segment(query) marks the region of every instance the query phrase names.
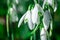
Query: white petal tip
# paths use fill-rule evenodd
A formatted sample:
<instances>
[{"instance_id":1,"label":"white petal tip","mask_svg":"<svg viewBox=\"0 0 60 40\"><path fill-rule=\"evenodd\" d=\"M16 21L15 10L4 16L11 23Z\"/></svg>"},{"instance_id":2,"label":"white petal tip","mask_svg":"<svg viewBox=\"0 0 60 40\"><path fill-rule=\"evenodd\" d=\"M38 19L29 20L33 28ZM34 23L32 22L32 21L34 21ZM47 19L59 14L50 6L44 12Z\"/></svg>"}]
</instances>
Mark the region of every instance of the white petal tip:
<instances>
[{"instance_id":1,"label":"white petal tip","mask_svg":"<svg viewBox=\"0 0 60 40\"><path fill-rule=\"evenodd\" d=\"M20 24L18 24L18 29L20 26Z\"/></svg>"},{"instance_id":2,"label":"white petal tip","mask_svg":"<svg viewBox=\"0 0 60 40\"><path fill-rule=\"evenodd\" d=\"M18 24L18 29L20 27Z\"/></svg>"}]
</instances>

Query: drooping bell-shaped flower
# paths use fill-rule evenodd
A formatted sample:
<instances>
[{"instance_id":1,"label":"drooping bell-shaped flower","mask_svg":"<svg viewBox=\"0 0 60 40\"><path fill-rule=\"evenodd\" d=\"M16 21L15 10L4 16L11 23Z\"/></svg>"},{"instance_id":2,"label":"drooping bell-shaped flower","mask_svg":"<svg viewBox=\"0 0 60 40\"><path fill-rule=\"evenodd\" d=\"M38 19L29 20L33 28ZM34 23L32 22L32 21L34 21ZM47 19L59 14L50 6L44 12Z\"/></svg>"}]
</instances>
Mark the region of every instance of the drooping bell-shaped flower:
<instances>
[{"instance_id":1,"label":"drooping bell-shaped flower","mask_svg":"<svg viewBox=\"0 0 60 40\"><path fill-rule=\"evenodd\" d=\"M28 26L30 30L34 29L32 21L32 17L31 19L32 15L32 14L30 10L28 10L21 18L18 24L18 26L19 28L24 20L25 24L27 21L28 25Z\"/></svg>"},{"instance_id":2,"label":"drooping bell-shaped flower","mask_svg":"<svg viewBox=\"0 0 60 40\"><path fill-rule=\"evenodd\" d=\"M43 9L45 5L49 5L52 6L53 5L54 7L54 0L44 0L43 7Z\"/></svg>"},{"instance_id":3,"label":"drooping bell-shaped flower","mask_svg":"<svg viewBox=\"0 0 60 40\"><path fill-rule=\"evenodd\" d=\"M40 22L40 17L38 13L40 12L42 15L44 13L43 10L39 4L35 4L34 8L30 11L32 11L32 20L33 24L39 24Z\"/></svg>"},{"instance_id":4,"label":"drooping bell-shaped flower","mask_svg":"<svg viewBox=\"0 0 60 40\"><path fill-rule=\"evenodd\" d=\"M18 18L16 10L13 9L15 8L10 8L9 10L10 16L10 20L11 22L15 22L18 21Z\"/></svg>"},{"instance_id":5,"label":"drooping bell-shaped flower","mask_svg":"<svg viewBox=\"0 0 60 40\"><path fill-rule=\"evenodd\" d=\"M32 21L32 14L30 10L29 9L25 17L25 20L27 20L29 29L31 30L34 29Z\"/></svg>"},{"instance_id":6,"label":"drooping bell-shaped flower","mask_svg":"<svg viewBox=\"0 0 60 40\"><path fill-rule=\"evenodd\" d=\"M50 22L52 18L51 13L50 15L49 11L45 11L44 15L43 16L43 23L45 30L47 30L49 26Z\"/></svg>"},{"instance_id":7,"label":"drooping bell-shaped flower","mask_svg":"<svg viewBox=\"0 0 60 40\"><path fill-rule=\"evenodd\" d=\"M57 2L56 2L53 0L44 0L43 6L43 10L46 5L48 6L49 5L54 9L54 13L57 9Z\"/></svg>"},{"instance_id":8,"label":"drooping bell-shaped flower","mask_svg":"<svg viewBox=\"0 0 60 40\"><path fill-rule=\"evenodd\" d=\"M36 24L38 21L38 11L39 13L38 8L36 4L33 10L32 8L32 20L33 24Z\"/></svg>"}]
</instances>

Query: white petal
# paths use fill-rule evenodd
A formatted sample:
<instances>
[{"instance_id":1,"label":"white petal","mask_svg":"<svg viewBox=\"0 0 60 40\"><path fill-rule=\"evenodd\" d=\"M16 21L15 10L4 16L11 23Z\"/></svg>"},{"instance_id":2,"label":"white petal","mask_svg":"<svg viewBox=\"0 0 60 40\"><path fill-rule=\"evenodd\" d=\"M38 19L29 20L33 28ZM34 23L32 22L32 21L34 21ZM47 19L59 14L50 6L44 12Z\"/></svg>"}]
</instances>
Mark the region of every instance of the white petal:
<instances>
[{"instance_id":1,"label":"white petal","mask_svg":"<svg viewBox=\"0 0 60 40\"><path fill-rule=\"evenodd\" d=\"M54 12L56 12L57 8L57 3L56 3L54 8Z\"/></svg>"},{"instance_id":2,"label":"white petal","mask_svg":"<svg viewBox=\"0 0 60 40\"><path fill-rule=\"evenodd\" d=\"M29 9L25 18L28 19L28 26L30 30L34 29L32 21L32 14L30 10Z\"/></svg>"},{"instance_id":3,"label":"white petal","mask_svg":"<svg viewBox=\"0 0 60 40\"><path fill-rule=\"evenodd\" d=\"M36 4L33 10L32 8L32 21L34 24L37 23L38 19L38 8Z\"/></svg>"},{"instance_id":4,"label":"white petal","mask_svg":"<svg viewBox=\"0 0 60 40\"><path fill-rule=\"evenodd\" d=\"M18 2L20 1L16 0L16 4L18 4Z\"/></svg>"},{"instance_id":5,"label":"white petal","mask_svg":"<svg viewBox=\"0 0 60 40\"><path fill-rule=\"evenodd\" d=\"M48 5L52 6L53 9L54 7L54 0L44 0L43 6L43 10L46 3L48 3Z\"/></svg>"},{"instance_id":6,"label":"white petal","mask_svg":"<svg viewBox=\"0 0 60 40\"><path fill-rule=\"evenodd\" d=\"M12 8L15 10L16 10L16 5L14 3Z\"/></svg>"},{"instance_id":7,"label":"white petal","mask_svg":"<svg viewBox=\"0 0 60 40\"><path fill-rule=\"evenodd\" d=\"M37 3L38 11L42 13L43 16L44 13L43 8L38 4Z\"/></svg>"},{"instance_id":8,"label":"white petal","mask_svg":"<svg viewBox=\"0 0 60 40\"><path fill-rule=\"evenodd\" d=\"M46 32L43 27L40 34L41 40L47 40Z\"/></svg>"},{"instance_id":9,"label":"white petal","mask_svg":"<svg viewBox=\"0 0 60 40\"><path fill-rule=\"evenodd\" d=\"M45 3L46 5L46 0L44 0L42 8L44 9Z\"/></svg>"},{"instance_id":10,"label":"white petal","mask_svg":"<svg viewBox=\"0 0 60 40\"><path fill-rule=\"evenodd\" d=\"M51 6L52 4L52 0L48 0L48 2Z\"/></svg>"},{"instance_id":11,"label":"white petal","mask_svg":"<svg viewBox=\"0 0 60 40\"><path fill-rule=\"evenodd\" d=\"M47 39L46 35L42 36L41 35L41 40L47 40Z\"/></svg>"},{"instance_id":12,"label":"white petal","mask_svg":"<svg viewBox=\"0 0 60 40\"><path fill-rule=\"evenodd\" d=\"M18 25L18 29L20 27L26 15L27 14L24 14L19 21Z\"/></svg>"},{"instance_id":13,"label":"white petal","mask_svg":"<svg viewBox=\"0 0 60 40\"><path fill-rule=\"evenodd\" d=\"M13 11L13 8L10 8L9 11L11 15Z\"/></svg>"},{"instance_id":14,"label":"white petal","mask_svg":"<svg viewBox=\"0 0 60 40\"><path fill-rule=\"evenodd\" d=\"M48 11L47 10L44 14L43 20L43 24L46 31L47 30L49 26L51 18L51 13L50 15Z\"/></svg>"}]
</instances>

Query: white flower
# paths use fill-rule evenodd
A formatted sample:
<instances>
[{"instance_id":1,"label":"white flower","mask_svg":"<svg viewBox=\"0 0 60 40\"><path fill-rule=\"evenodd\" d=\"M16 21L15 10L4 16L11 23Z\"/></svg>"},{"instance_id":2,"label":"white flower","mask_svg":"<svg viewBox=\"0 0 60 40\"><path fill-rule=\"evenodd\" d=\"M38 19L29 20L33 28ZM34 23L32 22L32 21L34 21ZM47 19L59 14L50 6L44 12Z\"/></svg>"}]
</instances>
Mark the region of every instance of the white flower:
<instances>
[{"instance_id":1,"label":"white flower","mask_svg":"<svg viewBox=\"0 0 60 40\"><path fill-rule=\"evenodd\" d=\"M52 6L53 9L54 7L54 0L44 0L43 6L43 10L46 3L51 6Z\"/></svg>"},{"instance_id":2,"label":"white flower","mask_svg":"<svg viewBox=\"0 0 60 40\"><path fill-rule=\"evenodd\" d=\"M43 10L46 3L51 6L54 10L55 13L57 9L57 2L53 0L44 0L43 6Z\"/></svg>"},{"instance_id":3,"label":"white flower","mask_svg":"<svg viewBox=\"0 0 60 40\"><path fill-rule=\"evenodd\" d=\"M54 0L47 0L47 2L51 5L52 5L52 1Z\"/></svg>"},{"instance_id":4,"label":"white flower","mask_svg":"<svg viewBox=\"0 0 60 40\"><path fill-rule=\"evenodd\" d=\"M23 21L24 19L25 24L27 21L29 29L31 30L35 28L35 24L39 25L38 24L40 23L40 19L38 13L39 12L41 12L43 14L44 13L43 9L38 5L40 4L35 4L35 6L32 10L28 10L25 14L27 15L23 15L20 20L18 24L18 26L19 28L22 22L21 23L21 19Z\"/></svg>"},{"instance_id":5,"label":"white flower","mask_svg":"<svg viewBox=\"0 0 60 40\"><path fill-rule=\"evenodd\" d=\"M50 13L48 12L50 11L45 11L45 12L43 16L43 24L46 31L48 28L52 17Z\"/></svg>"},{"instance_id":6,"label":"white flower","mask_svg":"<svg viewBox=\"0 0 60 40\"><path fill-rule=\"evenodd\" d=\"M33 24L37 23L38 21L38 8L36 4L33 10L32 8L32 20Z\"/></svg>"},{"instance_id":7,"label":"white flower","mask_svg":"<svg viewBox=\"0 0 60 40\"><path fill-rule=\"evenodd\" d=\"M26 15L25 20L26 18L28 22L28 26L30 30L34 29L32 21L32 14L30 10L28 10Z\"/></svg>"},{"instance_id":8,"label":"white flower","mask_svg":"<svg viewBox=\"0 0 60 40\"><path fill-rule=\"evenodd\" d=\"M44 28L42 28L40 35L41 40L47 40L47 39L46 30L45 32Z\"/></svg>"},{"instance_id":9,"label":"white flower","mask_svg":"<svg viewBox=\"0 0 60 40\"><path fill-rule=\"evenodd\" d=\"M16 10L15 10L12 8L9 9L10 16L10 20L11 22L15 22L18 21L18 18Z\"/></svg>"},{"instance_id":10,"label":"white flower","mask_svg":"<svg viewBox=\"0 0 60 40\"><path fill-rule=\"evenodd\" d=\"M21 18L18 24L18 27L20 27L22 23L22 22L27 20L28 26L30 30L34 29L32 21L32 20L31 16L32 18L31 14L32 15L30 10L28 10Z\"/></svg>"},{"instance_id":11,"label":"white flower","mask_svg":"<svg viewBox=\"0 0 60 40\"><path fill-rule=\"evenodd\" d=\"M43 15L44 12L40 5L39 4L35 4L34 9L30 10L32 11L32 20L33 24L39 24L40 22L40 21L39 17L38 12L41 12Z\"/></svg>"}]
</instances>

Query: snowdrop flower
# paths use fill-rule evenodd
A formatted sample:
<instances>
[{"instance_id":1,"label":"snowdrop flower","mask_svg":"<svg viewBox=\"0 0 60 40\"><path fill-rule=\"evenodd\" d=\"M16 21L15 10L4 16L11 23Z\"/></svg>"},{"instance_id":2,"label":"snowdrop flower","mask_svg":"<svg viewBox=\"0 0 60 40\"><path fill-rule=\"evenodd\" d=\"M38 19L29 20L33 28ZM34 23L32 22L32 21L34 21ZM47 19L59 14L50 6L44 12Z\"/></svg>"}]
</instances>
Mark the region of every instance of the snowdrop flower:
<instances>
[{"instance_id":1,"label":"snowdrop flower","mask_svg":"<svg viewBox=\"0 0 60 40\"><path fill-rule=\"evenodd\" d=\"M54 9L54 13L57 9L57 3L53 0L44 0L43 6L43 10L45 5L49 5Z\"/></svg>"},{"instance_id":2,"label":"snowdrop flower","mask_svg":"<svg viewBox=\"0 0 60 40\"><path fill-rule=\"evenodd\" d=\"M54 5L54 0L44 0L43 7L44 9L45 4L47 4L51 6L53 5L54 7L53 3Z\"/></svg>"},{"instance_id":3,"label":"snowdrop flower","mask_svg":"<svg viewBox=\"0 0 60 40\"><path fill-rule=\"evenodd\" d=\"M23 20L26 20L24 22L26 23L27 21L29 29L31 30L35 28L35 24L39 24L40 22L40 21L39 17L38 12L41 12L43 15L44 12L40 5L39 4L35 4L34 8L30 10L28 10L25 14L27 15L23 15L20 20L18 24L18 26L19 28ZM21 22L21 20L22 20L22 21Z\"/></svg>"},{"instance_id":4,"label":"snowdrop flower","mask_svg":"<svg viewBox=\"0 0 60 40\"><path fill-rule=\"evenodd\" d=\"M32 21L32 14L30 10L29 10L25 18L26 19L27 19L29 27L30 30L34 29Z\"/></svg>"},{"instance_id":5,"label":"snowdrop flower","mask_svg":"<svg viewBox=\"0 0 60 40\"><path fill-rule=\"evenodd\" d=\"M40 5L39 4L35 4L34 8L30 11L32 11L32 20L33 24L39 24L40 22L39 16L38 13L39 11L42 15L44 12Z\"/></svg>"},{"instance_id":6,"label":"snowdrop flower","mask_svg":"<svg viewBox=\"0 0 60 40\"><path fill-rule=\"evenodd\" d=\"M48 28L52 17L50 13L48 12L50 11L45 11L44 15L43 16L43 24L46 31L47 31Z\"/></svg>"},{"instance_id":7,"label":"snowdrop flower","mask_svg":"<svg viewBox=\"0 0 60 40\"><path fill-rule=\"evenodd\" d=\"M44 28L42 28L40 35L41 36L41 40L47 40L47 37L46 32Z\"/></svg>"},{"instance_id":8,"label":"snowdrop flower","mask_svg":"<svg viewBox=\"0 0 60 40\"><path fill-rule=\"evenodd\" d=\"M33 24L37 23L39 18L37 17L39 17L38 12L38 8L36 4L33 10L32 8L32 20Z\"/></svg>"},{"instance_id":9,"label":"snowdrop flower","mask_svg":"<svg viewBox=\"0 0 60 40\"><path fill-rule=\"evenodd\" d=\"M18 21L18 18L16 10L15 10L12 8L9 9L10 15L10 20L11 22L15 22Z\"/></svg>"},{"instance_id":10,"label":"snowdrop flower","mask_svg":"<svg viewBox=\"0 0 60 40\"><path fill-rule=\"evenodd\" d=\"M43 21L42 19L43 25L44 27L42 29L40 34L41 40L47 40L47 38L49 39L49 35L47 31L47 30L49 27L49 25L51 21L52 17L48 10L47 9L43 15ZM47 36L48 36L48 37L47 37Z\"/></svg>"},{"instance_id":11,"label":"snowdrop flower","mask_svg":"<svg viewBox=\"0 0 60 40\"><path fill-rule=\"evenodd\" d=\"M31 17L33 17L30 15L32 15L30 10L28 10L21 18L18 24L18 27L20 27L24 19L25 22L27 19L28 26L30 30L34 29Z\"/></svg>"},{"instance_id":12,"label":"snowdrop flower","mask_svg":"<svg viewBox=\"0 0 60 40\"><path fill-rule=\"evenodd\" d=\"M26 20L24 21L25 23L28 22L29 29L31 30L35 28L35 24L39 24L40 22L40 21L39 17L38 12L44 13L43 9L41 8L39 4L35 4L34 8L30 10L28 10L25 14L27 15L23 15L20 20L18 24L18 26L19 28L22 22L21 20Z\"/></svg>"},{"instance_id":13,"label":"snowdrop flower","mask_svg":"<svg viewBox=\"0 0 60 40\"><path fill-rule=\"evenodd\" d=\"M51 6L53 1L53 0L47 0L47 1Z\"/></svg>"}]
</instances>

